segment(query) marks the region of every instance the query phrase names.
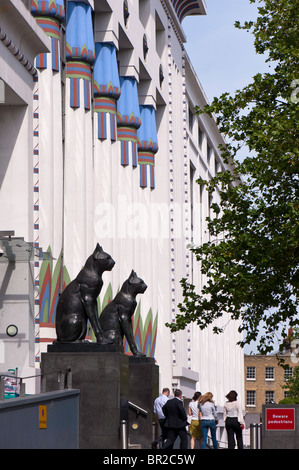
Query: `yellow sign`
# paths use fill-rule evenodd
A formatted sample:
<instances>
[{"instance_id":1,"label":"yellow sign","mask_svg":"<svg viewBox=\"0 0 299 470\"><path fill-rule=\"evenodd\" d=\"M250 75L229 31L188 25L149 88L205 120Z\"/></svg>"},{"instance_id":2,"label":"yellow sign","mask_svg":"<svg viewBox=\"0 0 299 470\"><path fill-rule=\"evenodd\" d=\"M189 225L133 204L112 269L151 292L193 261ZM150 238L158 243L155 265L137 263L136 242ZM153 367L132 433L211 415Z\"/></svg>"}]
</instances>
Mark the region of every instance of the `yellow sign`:
<instances>
[{"instance_id":1,"label":"yellow sign","mask_svg":"<svg viewBox=\"0 0 299 470\"><path fill-rule=\"evenodd\" d=\"M47 406L45 405L40 405L39 408L39 428L42 429L46 429L47 427Z\"/></svg>"}]
</instances>

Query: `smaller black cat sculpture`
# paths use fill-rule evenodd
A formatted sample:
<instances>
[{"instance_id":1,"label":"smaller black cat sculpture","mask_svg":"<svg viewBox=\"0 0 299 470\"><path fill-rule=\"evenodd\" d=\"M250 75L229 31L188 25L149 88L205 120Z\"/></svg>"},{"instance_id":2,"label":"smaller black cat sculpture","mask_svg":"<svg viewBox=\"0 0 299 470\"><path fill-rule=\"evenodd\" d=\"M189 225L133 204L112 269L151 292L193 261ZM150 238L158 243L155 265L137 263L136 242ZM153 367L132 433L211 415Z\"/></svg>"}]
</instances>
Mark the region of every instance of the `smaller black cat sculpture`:
<instances>
[{"instance_id":1,"label":"smaller black cat sculpture","mask_svg":"<svg viewBox=\"0 0 299 470\"><path fill-rule=\"evenodd\" d=\"M135 299L137 294L144 293L147 287L143 280L139 278L133 270L132 271L129 277L123 284L120 291L110 303L105 307L100 316L100 326L105 338L113 342L114 344L123 345L124 336L127 340L131 351L134 356L143 357L145 356L138 349L134 339L132 325L132 319L137 303Z\"/></svg>"},{"instance_id":2,"label":"smaller black cat sculpture","mask_svg":"<svg viewBox=\"0 0 299 470\"><path fill-rule=\"evenodd\" d=\"M111 271L115 263L109 254L105 253L98 243L93 253L86 261L85 265L74 280L69 283L62 293L59 299L56 312L56 326L57 342L84 342L87 330L87 324L89 320L97 340L100 344L106 344L112 342L105 339L102 333L99 322L97 303L97 298L103 286L102 274L106 271Z\"/></svg>"}]
</instances>

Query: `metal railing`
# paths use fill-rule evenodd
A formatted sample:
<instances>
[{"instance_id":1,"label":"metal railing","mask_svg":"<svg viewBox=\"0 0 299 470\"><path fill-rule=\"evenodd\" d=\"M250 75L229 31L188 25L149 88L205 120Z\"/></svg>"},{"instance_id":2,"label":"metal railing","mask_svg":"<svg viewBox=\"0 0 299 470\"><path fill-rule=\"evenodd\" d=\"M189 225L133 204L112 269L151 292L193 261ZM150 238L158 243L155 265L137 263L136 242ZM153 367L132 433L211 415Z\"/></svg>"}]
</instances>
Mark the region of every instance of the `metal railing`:
<instances>
[{"instance_id":1,"label":"metal railing","mask_svg":"<svg viewBox=\"0 0 299 470\"><path fill-rule=\"evenodd\" d=\"M145 415L146 417L148 413L148 412L142 408L135 404L129 401L128 402L129 407L130 407L136 411L138 415L140 413Z\"/></svg>"},{"instance_id":2,"label":"metal railing","mask_svg":"<svg viewBox=\"0 0 299 470\"><path fill-rule=\"evenodd\" d=\"M25 380L34 378L35 379L39 377L41 378L41 393L46 393L46 377L50 375L57 374L57 382L58 386L57 390L61 390L68 389L72 388L72 372L70 368L62 370L58 370L41 374L23 377L18 376L9 374L0 374L0 400L5 400L5 378L13 379L16 383L15 382L14 386L19 389L19 393L15 394L14 392L15 396L26 397L26 387Z\"/></svg>"}]
</instances>

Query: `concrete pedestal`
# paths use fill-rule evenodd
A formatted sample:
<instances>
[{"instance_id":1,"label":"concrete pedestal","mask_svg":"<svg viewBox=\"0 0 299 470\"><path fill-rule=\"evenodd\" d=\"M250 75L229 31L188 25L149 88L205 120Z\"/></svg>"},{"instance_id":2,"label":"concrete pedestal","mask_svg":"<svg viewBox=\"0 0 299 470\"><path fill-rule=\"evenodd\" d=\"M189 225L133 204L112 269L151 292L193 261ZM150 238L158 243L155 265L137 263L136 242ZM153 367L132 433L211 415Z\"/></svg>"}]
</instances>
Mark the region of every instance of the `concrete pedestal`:
<instances>
[{"instance_id":1,"label":"concrete pedestal","mask_svg":"<svg viewBox=\"0 0 299 470\"><path fill-rule=\"evenodd\" d=\"M113 345L100 345L96 343L59 343L48 346L48 353L42 353L41 364L42 374L46 374L46 391L52 391L57 389L57 371L71 369L72 375L72 388L80 389L79 402L79 449L121 449L120 434L120 422L124 419L128 421L128 429L129 443L144 449L151 448L153 429L153 402L159 393L159 369L155 362L154 358L141 358L125 355L122 347ZM142 412L138 408L147 412L146 414ZM128 407L128 402L133 403Z\"/></svg>"},{"instance_id":2,"label":"concrete pedestal","mask_svg":"<svg viewBox=\"0 0 299 470\"><path fill-rule=\"evenodd\" d=\"M141 358L130 356L129 361L129 401L146 411L147 415L137 410L134 406L129 406L129 440L131 445L136 445L140 444L142 449L150 449L153 439L153 404L155 399L159 394L159 368L155 363L155 358Z\"/></svg>"},{"instance_id":3,"label":"concrete pedestal","mask_svg":"<svg viewBox=\"0 0 299 470\"><path fill-rule=\"evenodd\" d=\"M129 396L129 357L124 354L120 347L109 347L88 343L74 344L56 344L48 347L48 353L43 353L41 364L42 374L46 374L47 391L57 390L57 375L56 371L70 368L72 372L72 387L80 390L79 401L79 449L120 449L120 437L119 433L121 416L121 404Z\"/></svg>"}]
</instances>

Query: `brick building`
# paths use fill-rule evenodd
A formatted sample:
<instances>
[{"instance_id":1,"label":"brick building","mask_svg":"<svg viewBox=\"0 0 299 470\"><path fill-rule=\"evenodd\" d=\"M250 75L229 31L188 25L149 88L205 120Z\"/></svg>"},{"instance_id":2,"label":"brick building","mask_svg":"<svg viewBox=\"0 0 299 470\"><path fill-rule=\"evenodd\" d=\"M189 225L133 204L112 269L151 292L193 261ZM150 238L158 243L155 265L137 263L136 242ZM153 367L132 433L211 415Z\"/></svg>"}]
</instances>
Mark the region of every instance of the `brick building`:
<instances>
[{"instance_id":1,"label":"brick building","mask_svg":"<svg viewBox=\"0 0 299 470\"><path fill-rule=\"evenodd\" d=\"M286 383L287 379L292 375L295 364L292 360L290 353L280 355L274 354L265 356L260 354L252 355L244 355L245 398L245 404L246 420L248 425L252 422L258 422L262 411L262 405L269 403L277 403L287 396L287 390L282 388ZM283 358L285 363L289 365L288 369L283 368L278 361Z\"/></svg>"}]
</instances>

